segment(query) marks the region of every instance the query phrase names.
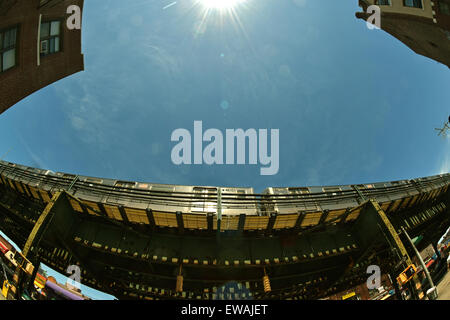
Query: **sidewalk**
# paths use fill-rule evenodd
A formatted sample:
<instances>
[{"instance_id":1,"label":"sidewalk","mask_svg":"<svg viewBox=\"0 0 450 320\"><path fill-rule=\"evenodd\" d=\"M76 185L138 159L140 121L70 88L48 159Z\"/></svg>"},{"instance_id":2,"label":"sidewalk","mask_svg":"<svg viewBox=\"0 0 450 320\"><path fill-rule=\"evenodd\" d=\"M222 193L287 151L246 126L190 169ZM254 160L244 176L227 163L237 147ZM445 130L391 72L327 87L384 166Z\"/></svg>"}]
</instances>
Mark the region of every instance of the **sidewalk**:
<instances>
[{"instance_id":1,"label":"sidewalk","mask_svg":"<svg viewBox=\"0 0 450 320\"><path fill-rule=\"evenodd\" d=\"M450 273L448 270L446 274L444 277L441 282L437 285L438 296L438 300L450 300Z\"/></svg>"}]
</instances>

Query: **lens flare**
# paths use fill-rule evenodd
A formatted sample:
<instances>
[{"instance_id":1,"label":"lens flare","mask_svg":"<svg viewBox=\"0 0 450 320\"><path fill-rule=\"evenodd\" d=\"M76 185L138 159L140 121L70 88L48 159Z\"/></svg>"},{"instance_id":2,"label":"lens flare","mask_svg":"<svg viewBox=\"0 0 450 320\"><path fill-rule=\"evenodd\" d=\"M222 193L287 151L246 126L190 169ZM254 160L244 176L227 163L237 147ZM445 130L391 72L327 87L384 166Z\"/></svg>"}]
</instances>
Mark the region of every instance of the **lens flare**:
<instances>
[{"instance_id":1,"label":"lens flare","mask_svg":"<svg viewBox=\"0 0 450 320\"><path fill-rule=\"evenodd\" d=\"M201 4L205 7L209 9L231 9L233 8L240 3L241 3L245 0L200 0Z\"/></svg>"}]
</instances>

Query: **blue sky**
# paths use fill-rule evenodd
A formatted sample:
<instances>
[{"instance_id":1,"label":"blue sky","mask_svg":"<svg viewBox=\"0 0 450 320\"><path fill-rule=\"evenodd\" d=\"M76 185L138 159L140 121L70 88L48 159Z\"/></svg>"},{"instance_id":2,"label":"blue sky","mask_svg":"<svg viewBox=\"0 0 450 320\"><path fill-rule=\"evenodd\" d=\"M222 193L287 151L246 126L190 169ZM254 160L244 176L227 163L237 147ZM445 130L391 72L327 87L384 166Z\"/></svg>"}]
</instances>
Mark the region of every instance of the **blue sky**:
<instances>
[{"instance_id":1,"label":"blue sky","mask_svg":"<svg viewBox=\"0 0 450 320\"><path fill-rule=\"evenodd\" d=\"M294 186L348 184L404 179L449 172L450 140L438 137L434 128L441 126L449 116L450 74L448 67L413 52L398 40L381 30L369 30L363 21L356 19L357 1L267 0L247 0L235 7L233 16L211 9L202 24L205 8L191 0L181 0L163 10L172 0L133 0L86 1L83 19L83 52L85 56L85 71L60 81L26 98L0 116L0 157L9 150L5 160L53 170L102 177L162 183L194 185L251 186L258 192L269 186ZM171 132L179 127L193 131L193 120L202 120L204 129L266 128L280 130L280 169L276 176L260 176L259 165L173 165L170 156L174 143L170 141Z\"/></svg>"}]
</instances>

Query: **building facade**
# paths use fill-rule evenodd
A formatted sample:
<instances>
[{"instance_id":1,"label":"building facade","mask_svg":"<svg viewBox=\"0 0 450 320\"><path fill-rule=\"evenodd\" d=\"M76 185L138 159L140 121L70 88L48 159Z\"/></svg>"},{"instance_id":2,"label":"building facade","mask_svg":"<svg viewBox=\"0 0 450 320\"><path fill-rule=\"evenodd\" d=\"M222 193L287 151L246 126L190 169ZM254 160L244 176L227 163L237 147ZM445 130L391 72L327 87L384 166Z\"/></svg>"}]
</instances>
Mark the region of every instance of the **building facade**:
<instances>
[{"instance_id":1,"label":"building facade","mask_svg":"<svg viewBox=\"0 0 450 320\"><path fill-rule=\"evenodd\" d=\"M81 47L81 29L69 30L65 21L71 14L66 13L69 5L77 5L82 10L84 0L0 0L0 114L24 98L36 91L63 78L78 72L84 70L84 60Z\"/></svg>"}]
</instances>

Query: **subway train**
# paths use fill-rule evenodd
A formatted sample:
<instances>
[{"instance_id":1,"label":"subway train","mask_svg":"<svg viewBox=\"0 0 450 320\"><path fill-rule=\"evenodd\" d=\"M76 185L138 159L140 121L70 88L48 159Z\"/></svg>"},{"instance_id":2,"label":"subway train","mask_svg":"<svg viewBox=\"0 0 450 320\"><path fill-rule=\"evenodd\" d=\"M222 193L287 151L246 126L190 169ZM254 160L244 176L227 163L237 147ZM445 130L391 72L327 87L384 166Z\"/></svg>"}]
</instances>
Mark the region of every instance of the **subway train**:
<instances>
[{"instance_id":1,"label":"subway train","mask_svg":"<svg viewBox=\"0 0 450 320\"><path fill-rule=\"evenodd\" d=\"M357 207L360 203L366 199L373 199L377 201L383 210L391 212L413 206L415 203L425 201L443 194L447 191L450 180L450 174L443 174L434 176L409 180L404 180L366 184L331 186L301 187L272 187L265 189L263 199L267 198L265 207L270 211L274 211L280 214L292 214L300 211L305 212L315 212L319 213L315 217L311 216L311 221L303 221L304 225L314 225L322 217L321 212L328 211L325 222L335 219L345 213L347 209ZM347 217L347 221L353 220L357 218L358 212L354 212ZM428 193L428 197L423 195Z\"/></svg>"},{"instance_id":2,"label":"subway train","mask_svg":"<svg viewBox=\"0 0 450 320\"><path fill-rule=\"evenodd\" d=\"M178 227L177 214L181 213L185 229L208 229L208 217L221 214L223 229L236 230L241 216L245 215L245 230L261 230L267 227L270 217L277 216L273 229L293 228L298 222L299 214L304 214L300 227L308 227L316 225L320 222L332 222L345 215L345 222L357 219L360 210L358 206L366 200L375 199L384 211L389 213L413 206L446 193L450 182L450 173L415 179L354 185L301 187L270 187L264 190L262 194L255 194L253 188L195 186L171 185L117 180L76 175L29 167L0 160L0 183L27 196L48 203L56 191L64 190L81 201L70 200L75 211L98 216L102 215L114 220L145 224L153 223L160 227ZM217 221L213 219L213 229L217 228Z\"/></svg>"}]
</instances>

